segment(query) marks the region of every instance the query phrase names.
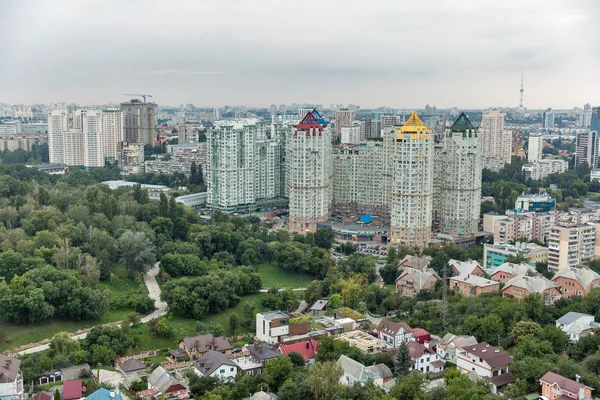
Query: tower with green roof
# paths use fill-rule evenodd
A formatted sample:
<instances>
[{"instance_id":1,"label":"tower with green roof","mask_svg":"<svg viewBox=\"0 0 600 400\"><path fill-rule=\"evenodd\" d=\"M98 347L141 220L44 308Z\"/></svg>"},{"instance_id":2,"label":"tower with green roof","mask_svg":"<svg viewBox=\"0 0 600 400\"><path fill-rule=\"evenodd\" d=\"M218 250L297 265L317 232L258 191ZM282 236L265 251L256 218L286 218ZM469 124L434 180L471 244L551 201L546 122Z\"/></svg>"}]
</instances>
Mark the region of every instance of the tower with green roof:
<instances>
[{"instance_id":1,"label":"tower with green roof","mask_svg":"<svg viewBox=\"0 0 600 400\"><path fill-rule=\"evenodd\" d=\"M478 130L469 120L465 114L461 113L457 120L446 130L439 152L439 162L435 164L440 170L435 173L439 180L439 187L435 194L438 198L434 200L434 204L438 204L440 208L440 232L455 237L464 237L473 236L478 230L479 217L480 213L482 164L480 153L480 140Z\"/></svg>"}]
</instances>

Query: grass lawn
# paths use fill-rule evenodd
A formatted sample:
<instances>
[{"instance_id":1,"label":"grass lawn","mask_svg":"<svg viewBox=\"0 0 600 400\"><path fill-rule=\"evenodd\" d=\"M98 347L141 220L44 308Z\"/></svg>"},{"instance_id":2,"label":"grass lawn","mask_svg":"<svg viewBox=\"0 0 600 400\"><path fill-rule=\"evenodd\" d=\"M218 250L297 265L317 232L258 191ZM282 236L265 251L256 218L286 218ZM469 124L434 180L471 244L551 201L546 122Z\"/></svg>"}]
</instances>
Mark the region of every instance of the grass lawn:
<instances>
[{"instance_id":1,"label":"grass lawn","mask_svg":"<svg viewBox=\"0 0 600 400\"><path fill-rule=\"evenodd\" d=\"M283 271L275 263L263 263L258 265L257 266L258 272L262 278L263 288L282 287L288 287L297 288L304 287L316 278L309 275L302 275L295 273Z\"/></svg>"},{"instance_id":2,"label":"grass lawn","mask_svg":"<svg viewBox=\"0 0 600 400\"><path fill-rule=\"evenodd\" d=\"M206 324L213 323L221 324L225 329L227 337L233 335L229 330L228 320L230 315L234 312L241 316L242 311L242 304L246 302L254 304L257 312L265 311L260 301L265 294L259 293L241 297L241 301L236 306L216 315L210 315L203 317L200 321L174 316L170 316L166 317L166 323L174 329L174 335L170 338L166 338L154 337L148 330L147 325L138 325L132 329L136 334L137 340L135 348L131 350L132 354L145 350L164 349L172 349L176 348L180 339L185 336L192 336L196 335L196 323L201 322ZM241 326L238 334L251 333L250 327Z\"/></svg>"},{"instance_id":3,"label":"grass lawn","mask_svg":"<svg viewBox=\"0 0 600 400\"><path fill-rule=\"evenodd\" d=\"M57 332L65 331L71 333L81 329L116 321L122 320L124 316L134 310L130 309L122 309L116 310L112 309L99 320L72 321L56 318L52 318L41 323L32 325L16 325L0 319L0 351L8 350L16 348L22 345L36 342L50 338ZM115 268L114 272L118 279L113 282L101 281L98 286L100 290L109 289L113 295L113 299L125 297L130 292L138 288L138 282L128 278L125 268Z\"/></svg>"},{"instance_id":4,"label":"grass lawn","mask_svg":"<svg viewBox=\"0 0 600 400\"><path fill-rule=\"evenodd\" d=\"M55 333L63 331L71 333L81 329L107 323L121 320L128 313L132 310L111 310L99 320L73 321L63 320L56 318L50 319L38 324L21 325L17 325L1 320L0 321L0 351L13 349L22 345L40 341L44 339L51 338Z\"/></svg>"}]
</instances>

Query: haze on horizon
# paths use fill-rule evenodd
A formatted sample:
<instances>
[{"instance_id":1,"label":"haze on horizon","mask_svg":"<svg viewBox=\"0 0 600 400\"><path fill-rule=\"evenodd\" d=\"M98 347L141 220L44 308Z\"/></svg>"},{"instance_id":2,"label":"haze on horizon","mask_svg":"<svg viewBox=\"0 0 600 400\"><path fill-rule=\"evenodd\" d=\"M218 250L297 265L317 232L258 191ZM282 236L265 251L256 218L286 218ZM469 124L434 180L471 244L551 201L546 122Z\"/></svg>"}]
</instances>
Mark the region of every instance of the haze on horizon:
<instances>
[{"instance_id":1,"label":"haze on horizon","mask_svg":"<svg viewBox=\"0 0 600 400\"><path fill-rule=\"evenodd\" d=\"M0 102L32 104L62 102L91 105L128 100L122 93L149 93L159 105L193 104L197 106L245 105L267 107L272 103L356 104L366 107L421 108L428 104L443 108L457 106L461 108L518 107L521 67L525 72L525 107L533 109L582 107L584 103L600 104L600 0L456 0L451 2L439 0L314 1L220 0L185 1L97 0L4 0L0 2L0 35L3 39L0 69Z\"/></svg>"}]
</instances>

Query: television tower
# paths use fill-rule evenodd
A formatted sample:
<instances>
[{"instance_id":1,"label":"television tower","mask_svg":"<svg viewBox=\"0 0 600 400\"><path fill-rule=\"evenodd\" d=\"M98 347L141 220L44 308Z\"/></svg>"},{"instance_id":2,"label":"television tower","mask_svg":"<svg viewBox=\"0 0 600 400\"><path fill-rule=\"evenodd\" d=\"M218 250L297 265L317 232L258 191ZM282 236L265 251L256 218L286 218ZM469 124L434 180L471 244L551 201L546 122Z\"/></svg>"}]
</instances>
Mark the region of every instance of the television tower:
<instances>
[{"instance_id":1,"label":"television tower","mask_svg":"<svg viewBox=\"0 0 600 400\"><path fill-rule=\"evenodd\" d=\"M520 100L519 107L520 111L523 111L523 98L524 90L523 73L523 68L522 71L522 76L520 92Z\"/></svg>"}]
</instances>

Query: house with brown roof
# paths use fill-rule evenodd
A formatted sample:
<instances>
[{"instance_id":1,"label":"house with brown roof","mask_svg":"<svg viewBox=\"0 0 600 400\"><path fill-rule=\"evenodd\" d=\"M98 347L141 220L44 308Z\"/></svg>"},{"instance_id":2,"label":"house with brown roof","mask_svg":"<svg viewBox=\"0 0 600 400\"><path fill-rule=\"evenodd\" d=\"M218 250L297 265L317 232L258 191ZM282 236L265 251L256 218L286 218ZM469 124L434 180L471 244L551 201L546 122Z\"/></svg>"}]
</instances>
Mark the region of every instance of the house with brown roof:
<instances>
[{"instance_id":1,"label":"house with brown roof","mask_svg":"<svg viewBox=\"0 0 600 400\"><path fill-rule=\"evenodd\" d=\"M4 400L5 398L9 400L16 399L22 399L24 395L23 375L20 369L21 360L10 357L0 354L0 397Z\"/></svg>"},{"instance_id":2,"label":"house with brown roof","mask_svg":"<svg viewBox=\"0 0 600 400\"><path fill-rule=\"evenodd\" d=\"M406 255L400 262L397 267L398 270L402 270L407 267L419 270L423 270L427 269L429 265L432 260L432 256L422 256L424 257L410 255Z\"/></svg>"},{"instance_id":3,"label":"house with brown roof","mask_svg":"<svg viewBox=\"0 0 600 400\"><path fill-rule=\"evenodd\" d=\"M562 296L567 298L575 295L584 296L589 293L592 288L600 287L600 274L586 267L569 267L567 268L559 269L551 280L561 288Z\"/></svg>"},{"instance_id":4,"label":"house with brown roof","mask_svg":"<svg viewBox=\"0 0 600 400\"><path fill-rule=\"evenodd\" d=\"M210 333L199 335L192 337L184 337L179 343L179 348L186 351L186 352L191 359L196 359L200 357L210 350L217 351L226 354L231 354L232 350L233 349L228 340L225 336L215 337Z\"/></svg>"},{"instance_id":5,"label":"house with brown roof","mask_svg":"<svg viewBox=\"0 0 600 400\"><path fill-rule=\"evenodd\" d=\"M54 398L54 393L45 391L44 391L33 394L29 399L30 400L53 400Z\"/></svg>"},{"instance_id":6,"label":"house with brown roof","mask_svg":"<svg viewBox=\"0 0 600 400\"><path fill-rule=\"evenodd\" d=\"M513 297L521 299L531 294L536 293L541 295L546 305L553 305L555 301L561 298L562 294L559 286L542 276L525 276L521 275L509 280L505 285L502 291L502 297Z\"/></svg>"},{"instance_id":7,"label":"house with brown roof","mask_svg":"<svg viewBox=\"0 0 600 400\"><path fill-rule=\"evenodd\" d=\"M594 389L579 382L579 378L577 375L576 380L569 379L553 372L548 372L540 379L541 391L543 398L550 400L568 400L572 399L579 400L587 400L592 399L592 390Z\"/></svg>"},{"instance_id":8,"label":"house with brown roof","mask_svg":"<svg viewBox=\"0 0 600 400\"><path fill-rule=\"evenodd\" d=\"M118 365L118 369L124 374L129 374L133 373L142 374L146 373L146 365L142 362L136 359L130 359L122 362Z\"/></svg>"},{"instance_id":9,"label":"house with brown roof","mask_svg":"<svg viewBox=\"0 0 600 400\"><path fill-rule=\"evenodd\" d=\"M491 270L490 275L490 279L500 282L505 283L514 278L518 276L528 276L539 275L534 267L526 263L522 263L518 264L506 262Z\"/></svg>"},{"instance_id":10,"label":"house with brown roof","mask_svg":"<svg viewBox=\"0 0 600 400\"><path fill-rule=\"evenodd\" d=\"M403 296L412 297L423 291L429 291L434 292L436 283L441 279L433 269L429 268L422 270L406 267L398 277L395 282L396 288L396 292L399 293Z\"/></svg>"},{"instance_id":11,"label":"house with brown roof","mask_svg":"<svg viewBox=\"0 0 600 400\"><path fill-rule=\"evenodd\" d=\"M411 327L404 321L397 322L393 322L384 317L379 323L376 329L378 333L378 338L383 341L396 348L398 348L401 343L407 343L412 340L413 336Z\"/></svg>"},{"instance_id":12,"label":"house with brown roof","mask_svg":"<svg viewBox=\"0 0 600 400\"><path fill-rule=\"evenodd\" d=\"M443 371L444 362L440 358L436 351L435 347L432 342L426 342L422 344L415 341L409 341L408 346L409 354L411 358L411 369L417 371L424 373L435 373Z\"/></svg>"},{"instance_id":13,"label":"house with brown roof","mask_svg":"<svg viewBox=\"0 0 600 400\"><path fill-rule=\"evenodd\" d=\"M509 371L509 367L513 361L512 357L503 351L486 343L482 342L475 345L470 345L457 349L457 368L461 371L468 374L473 375L488 382L492 390L492 393L497 394L507 385L515 381Z\"/></svg>"},{"instance_id":14,"label":"house with brown roof","mask_svg":"<svg viewBox=\"0 0 600 400\"><path fill-rule=\"evenodd\" d=\"M450 289L466 297L478 296L485 293L491 293L499 291L500 287L499 282L494 281L474 275L467 274L453 277L449 281L449 285Z\"/></svg>"},{"instance_id":15,"label":"house with brown roof","mask_svg":"<svg viewBox=\"0 0 600 400\"><path fill-rule=\"evenodd\" d=\"M475 260L462 261L458 260L451 259L448 263L449 269L451 276L472 275L482 277L486 276L485 272L479 263Z\"/></svg>"}]
</instances>

